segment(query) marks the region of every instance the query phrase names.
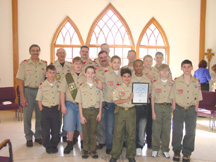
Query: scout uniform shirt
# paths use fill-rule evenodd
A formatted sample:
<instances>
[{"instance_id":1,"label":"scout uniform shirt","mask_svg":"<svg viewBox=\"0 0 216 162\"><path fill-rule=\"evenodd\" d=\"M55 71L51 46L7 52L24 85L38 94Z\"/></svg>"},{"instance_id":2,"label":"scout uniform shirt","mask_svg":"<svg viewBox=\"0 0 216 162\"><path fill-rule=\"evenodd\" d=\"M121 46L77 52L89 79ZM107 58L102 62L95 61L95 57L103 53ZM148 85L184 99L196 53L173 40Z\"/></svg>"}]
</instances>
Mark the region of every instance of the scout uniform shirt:
<instances>
[{"instance_id":1,"label":"scout uniform shirt","mask_svg":"<svg viewBox=\"0 0 216 162\"><path fill-rule=\"evenodd\" d=\"M73 64L67 61L64 62L64 66L63 67L57 59L55 62L51 63L52 64L55 66L56 70L56 77L57 81L60 81L66 74L70 72L72 65Z\"/></svg>"},{"instance_id":2,"label":"scout uniform shirt","mask_svg":"<svg viewBox=\"0 0 216 162\"><path fill-rule=\"evenodd\" d=\"M66 101L69 101L74 103L75 102L71 95L69 88L69 86L66 80L66 77L63 77L61 81L61 83L59 89L60 92L64 92L66 96ZM71 74L74 80L75 84L78 90L81 84L82 85L85 81L86 83L86 78L84 74L82 73L79 74L79 76L72 70L71 69Z\"/></svg>"},{"instance_id":3,"label":"scout uniform shirt","mask_svg":"<svg viewBox=\"0 0 216 162\"><path fill-rule=\"evenodd\" d=\"M132 91L132 86L131 82L129 85L127 85L124 83L123 83L115 89L113 93L113 101L114 101L122 99L127 99L129 98ZM132 103L132 101L130 101L120 104L116 104L119 106L126 108L130 108L134 106Z\"/></svg>"},{"instance_id":4,"label":"scout uniform shirt","mask_svg":"<svg viewBox=\"0 0 216 162\"><path fill-rule=\"evenodd\" d=\"M173 81L170 79L169 79L165 82L163 82L160 78L158 79L153 81L152 87L152 91L151 96L152 97L155 99L155 103L171 103L170 95L172 86L173 86Z\"/></svg>"},{"instance_id":5,"label":"scout uniform shirt","mask_svg":"<svg viewBox=\"0 0 216 162\"><path fill-rule=\"evenodd\" d=\"M113 90L122 83L121 77L120 74L120 70L118 70L119 74L117 76L114 70L110 67L109 68L109 69L103 73L101 78L100 79L104 86L103 89L104 97L104 101L109 102L113 102Z\"/></svg>"},{"instance_id":6,"label":"scout uniform shirt","mask_svg":"<svg viewBox=\"0 0 216 162\"><path fill-rule=\"evenodd\" d=\"M82 71L85 72L85 69L89 66L91 66L96 67L96 63L94 62L90 59L87 60L89 61L83 62L83 64Z\"/></svg>"},{"instance_id":7,"label":"scout uniform shirt","mask_svg":"<svg viewBox=\"0 0 216 162\"><path fill-rule=\"evenodd\" d=\"M103 102L103 94L101 90L97 88L97 84L94 82L92 86L92 87L86 82L81 86L79 88L78 93L75 101L82 104L82 107L83 109L91 107L98 108L100 107L100 103Z\"/></svg>"},{"instance_id":8,"label":"scout uniform shirt","mask_svg":"<svg viewBox=\"0 0 216 162\"><path fill-rule=\"evenodd\" d=\"M44 81L45 77L47 62L39 59L39 61L37 65L35 65L31 59L31 58L27 60L25 60L21 63L16 76L17 79L24 80L24 86L27 87L34 88L38 88L39 84Z\"/></svg>"},{"instance_id":9,"label":"scout uniform shirt","mask_svg":"<svg viewBox=\"0 0 216 162\"><path fill-rule=\"evenodd\" d=\"M132 77L135 73L135 72L133 68L133 67L127 65L122 68L127 68L131 70L132 74Z\"/></svg>"},{"instance_id":10,"label":"scout uniform shirt","mask_svg":"<svg viewBox=\"0 0 216 162\"><path fill-rule=\"evenodd\" d=\"M60 103L60 96L58 91L59 87L58 82L56 81L51 85L52 84L47 81L49 80L46 80L40 84L37 95L36 99L37 101L41 101L43 106L49 107L59 105Z\"/></svg>"},{"instance_id":11,"label":"scout uniform shirt","mask_svg":"<svg viewBox=\"0 0 216 162\"><path fill-rule=\"evenodd\" d=\"M180 77L176 79L172 89L171 91L170 98L175 100L178 105L182 107L188 107L194 105L196 105L198 101L202 100L202 95L201 91L200 84L197 78L194 78L191 74L191 79L189 84L188 85L185 83L183 75L180 76Z\"/></svg>"},{"instance_id":12,"label":"scout uniform shirt","mask_svg":"<svg viewBox=\"0 0 216 162\"><path fill-rule=\"evenodd\" d=\"M101 79L106 72L108 71L109 67L108 65L108 67L104 67L100 66L101 67L97 67L95 68L96 72L96 76L95 79L97 79L101 80Z\"/></svg>"}]
</instances>

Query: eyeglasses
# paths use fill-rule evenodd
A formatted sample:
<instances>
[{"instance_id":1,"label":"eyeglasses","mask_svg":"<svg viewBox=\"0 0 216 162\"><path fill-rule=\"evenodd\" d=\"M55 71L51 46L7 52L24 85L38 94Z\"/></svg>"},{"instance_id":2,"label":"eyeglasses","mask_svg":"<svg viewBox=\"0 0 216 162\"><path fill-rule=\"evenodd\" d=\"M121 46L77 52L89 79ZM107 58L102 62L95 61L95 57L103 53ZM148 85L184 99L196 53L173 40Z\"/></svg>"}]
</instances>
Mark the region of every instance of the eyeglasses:
<instances>
[{"instance_id":1,"label":"eyeglasses","mask_svg":"<svg viewBox=\"0 0 216 162\"><path fill-rule=\"evenodd\" d=\"M41 50L33 50L35 49L31 50L31 52L39 52Z\"/></svg>"}]
</instances>

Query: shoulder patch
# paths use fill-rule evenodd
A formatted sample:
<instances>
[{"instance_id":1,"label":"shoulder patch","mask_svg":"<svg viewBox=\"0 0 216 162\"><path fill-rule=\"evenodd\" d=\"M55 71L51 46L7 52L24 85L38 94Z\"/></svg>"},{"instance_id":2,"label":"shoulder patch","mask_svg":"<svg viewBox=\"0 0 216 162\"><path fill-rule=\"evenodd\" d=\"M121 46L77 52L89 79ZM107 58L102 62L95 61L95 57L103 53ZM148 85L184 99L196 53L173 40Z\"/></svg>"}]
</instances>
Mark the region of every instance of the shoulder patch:
<instances>
[{"instance_id":1,"label":"shoulder patch","mask_svg":"<svg viewBox=\"0 0 216 162\"><path fill-rule=\"evenodd\" d=\"M49 64L52 65L54 63L52 62Z\"/></svg>"}]
</instances>

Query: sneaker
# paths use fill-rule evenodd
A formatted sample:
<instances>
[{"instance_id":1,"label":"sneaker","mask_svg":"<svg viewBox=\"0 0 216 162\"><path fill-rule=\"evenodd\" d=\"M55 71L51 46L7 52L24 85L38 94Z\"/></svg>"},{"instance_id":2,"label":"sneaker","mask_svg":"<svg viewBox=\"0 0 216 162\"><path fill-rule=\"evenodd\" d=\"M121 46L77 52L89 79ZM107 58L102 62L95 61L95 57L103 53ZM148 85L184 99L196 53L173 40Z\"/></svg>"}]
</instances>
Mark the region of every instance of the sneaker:
<instances>
[{"instance_id":1,"label":"sneaker","mask_svg":"<svg viewBox=\"0 0 216 162\"><path fill-rule=\"evenodd\" d=\"M67 145L64 150L64 154L69 154L72 149L73 151L73 141L69 141L68 140Z\"/></svg>"},{"instance_id":2,"label":"sneaker","mask_svg":"<svg viewBox=\"0 0 216 162\"><path fill-rule=\"evenodd\" d=\"M133 158L128 158L129 162L135 162L137 161Z\"/></svg>"},{"instance_id":3,"label":"sneaker","mask_svg":"<svg viewBox=\"0 0 216 162\"><path fill-rule=\"evenodd\" d=\"M93 159L97 159L98 157L98 155L96 151L92 151L91 154L91 155Z\"/></svg>"},{"instance_id":4,"label":"sneaker","mask_svg":"<svg viewBox=\"0 0 216 162\"><path fill-rule=\"evenodd\" d=\"M26 145L28 147L32 147L33 145L33 144L32 140L27 140Z\"/></svg>"},{"instance_id":5,"label":"sneaker","mask_svg":"<svg viewBox=\"0 0 216 162\"><path fill-rule=\"evenodd\" d=\"M165 156L163 157L170 158L169 152L163 152L162 154Z\"/></svg>"},{"instance_id":6,"label":"sneaker","mask_svg":"<svg viewBox=\"0 0 216 162\"><path fill-rule=\"evenodd\" d=\"M46 148L46 152L49 154L53 153L52 152L52 148Z\"/></svg>"},{"instance_id":7,"label":"sneaker","mask_svg":"<svg viewBox=\"0 0 216 162\"><path fill-rule=\"evenodd\" d=\"M35 143L36 141L37 143L42 145L42 138L37 138L39 139L35 139Z\"/></svg>"},{"instance_id":8,"label":"sneaker","mask_svg":"<svg viewBox=\"0 0 216 162\"><path fill-rule=\"evenodd\" d=\"M89 151L83 150L82 153L82 157L83 159L87 159L89 155L88 152Z\"/></svg>"},{"instance_id":9,"label":"sneaker","mask_svg":"<svg viewBox=\"0 0 216 162\"><path fill-rule=\"evenodd\" d=\"M180 159L180 150L175 150L174 152L173 161L179 161Z\"/></svg>"},{"instance_id":10,"label":"sneaker","mask_svg":"<svg viewBox=\"0 0 216 162\"><path fill-rule=\"evenodd\" d=\"M73 145L75 145L77 143L78 139L77 138L73 138Z\"/></svg>"},{"instance_id":11,"label":"sneaker","mask_svg":"<svg viewBox=\"0 0 216 162\"><path fill-rule=\"evenodd\" d=\"M158 153L158 151L152 151L152 157L155 157L153 158L157 157Z\"/></svg>"},{"instance_id":12,"label":"sneaker","mask_svg":"<svg viewBox=\"0 0 216 162\"><path fill-rule=\"evenodd\" d=\"M117 159L112 157L111 158L109 162L117 162Z\"/></svg>"},{"instance_id":13,"label":"sneaker","mask_svg":"<svg viewBox=\"0 0 216 162\"><path fill-rule=\"evenodd\" d=\"M186 155L184 155L182 161L185 162L190 162L190 156Z\"/></svg>"},{"instance_id":14,"label":"sneaker","mask_svg":"<svg viewBox=\"0 0 216 162\"><path fill-rule=\"evenodd\" d=\"M142 154L142 149L140 148L136 148L136 154L137 156L141 156Z\"/></svg>"}]
</instances>

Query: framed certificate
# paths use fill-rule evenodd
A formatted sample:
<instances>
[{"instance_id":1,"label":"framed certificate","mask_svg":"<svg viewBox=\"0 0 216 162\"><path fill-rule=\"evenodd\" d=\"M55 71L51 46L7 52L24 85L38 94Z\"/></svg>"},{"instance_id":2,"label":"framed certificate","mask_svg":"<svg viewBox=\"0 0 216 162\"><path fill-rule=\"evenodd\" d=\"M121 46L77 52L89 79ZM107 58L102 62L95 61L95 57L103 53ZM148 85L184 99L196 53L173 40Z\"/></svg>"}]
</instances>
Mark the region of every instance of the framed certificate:
<instances>
[{"instance_id":1,"label":"framed certificate","mask_svg":"<svg viewBox=\"0 0 216 162\"><path fill-rule=\"evenodd\" d=\"M134 97L133 95L132 103L135 104L147 104L148 102L148 97L149 83L139 82L133 82L132 85L132 90Z\"/></svg>"}]
</instances>

